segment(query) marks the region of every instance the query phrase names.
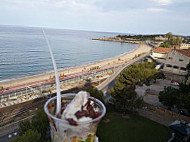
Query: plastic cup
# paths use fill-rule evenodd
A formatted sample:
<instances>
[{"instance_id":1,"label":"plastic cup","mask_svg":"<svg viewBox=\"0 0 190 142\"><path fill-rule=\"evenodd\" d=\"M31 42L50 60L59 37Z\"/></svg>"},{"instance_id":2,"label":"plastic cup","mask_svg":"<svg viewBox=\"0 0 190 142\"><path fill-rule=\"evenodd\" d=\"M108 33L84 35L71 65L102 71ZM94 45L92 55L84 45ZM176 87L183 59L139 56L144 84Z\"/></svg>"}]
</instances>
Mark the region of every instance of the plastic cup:
<instances>
[{"instance_id":1,"label":"plastic cup","mask_svg":"<svg viewBox=\"0 0 190 142\"><path fill-rule=\"evenodd\" d=\"M51 134L51 138L52 142L94 142L95 138L95 134L97 129L98 124L103 116L105 115L106 111L106 109L103 103L97 99L91 97L91 99L94 103L94 107L96 111L97 109L100 113L96 118L89 121L81 122L77 122L77 126L70 125L67 120L65 120L58 118L55 116L56 110L56 99L57 97L55 96L47 101L44 106L45 113L46 113L48 117L50 122ZM64 94L60 97L62 97L62 111L63 111L65 106L74 98L75 94Z\"/></svg>"}]
</instances>

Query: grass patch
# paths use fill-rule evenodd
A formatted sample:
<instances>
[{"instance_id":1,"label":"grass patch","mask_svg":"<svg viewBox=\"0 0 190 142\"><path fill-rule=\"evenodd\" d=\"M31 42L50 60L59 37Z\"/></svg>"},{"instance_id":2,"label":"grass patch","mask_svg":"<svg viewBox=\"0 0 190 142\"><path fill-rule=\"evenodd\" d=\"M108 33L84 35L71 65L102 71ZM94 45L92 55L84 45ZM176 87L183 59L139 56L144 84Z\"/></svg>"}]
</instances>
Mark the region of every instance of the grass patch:
<instances>
[{"instance_id":1,"label":"grass patch","mask_svg":"<svg viewBox=\"0 0 190 142\"><path fill-rule=\"evenodd\" d=\"M167 142L171 136L171 131L169 128L159 124L153 121L143 117L136 114L132 114L128 116L130 116L130 118L125 118L119 113L108 113L106 117L111 121L107 122L101 121L98 127L97 134L99 138L100 142Z\"/></svg>"}]
</instances>

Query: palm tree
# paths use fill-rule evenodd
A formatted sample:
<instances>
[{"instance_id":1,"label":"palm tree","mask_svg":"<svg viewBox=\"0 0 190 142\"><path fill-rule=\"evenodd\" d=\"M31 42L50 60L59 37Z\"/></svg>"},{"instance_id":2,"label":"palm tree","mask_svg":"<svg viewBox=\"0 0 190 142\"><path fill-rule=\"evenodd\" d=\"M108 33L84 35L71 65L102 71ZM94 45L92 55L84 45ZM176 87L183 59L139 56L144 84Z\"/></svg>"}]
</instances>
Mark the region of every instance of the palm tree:
<instances>
[{"instance_id":1,"label":"palm tree","mask_svg":"<svg viewBox=\"0 0 190 142\"><path fill-rule=\"evenodd\" d=\"M168 41L170 41L172 37L172 33L170 32L169 31L166 35L166 36L168 39Z\"/></svg>"},{"instance_id":2,"label":"palm tree","mask_svg":"<svg viewBox=\"0 0 190 142\"><path fill-rule=\"evenodd\" d=\"M179 47L182 43L182 37L179 37Z\"/></svg>"},{"instance_id":3,"label":"palm tree","mask_svg":"<svg viewBox=\"0 0 190 142\"><path fill-rule=\"evenodd\" d=\"M182 42L182 38L178 36L177 36L174 41L174 45L180 46Z\"/></svg>"},{"instance_id":4,"label":"palm tree","mask_svg":"<svg viewBox=\"0 0 190 142\"><path fill-rule=\"evenodd\" d=\"M170 43L173 47L173 45L176 45L177 40L175 39L177 38L173 37L170 39Z\"/></svg>"}]
</instances>

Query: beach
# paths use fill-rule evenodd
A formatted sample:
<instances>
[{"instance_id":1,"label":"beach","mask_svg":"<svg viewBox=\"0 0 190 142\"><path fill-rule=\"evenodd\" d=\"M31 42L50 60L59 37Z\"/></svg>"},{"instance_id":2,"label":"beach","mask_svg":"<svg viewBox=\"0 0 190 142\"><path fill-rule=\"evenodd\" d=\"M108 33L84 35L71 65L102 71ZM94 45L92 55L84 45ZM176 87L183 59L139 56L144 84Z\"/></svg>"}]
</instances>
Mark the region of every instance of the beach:
<instances>
[{"instance_id":1,"label":"beach","mask_svg":"<svg viewBox=\"0 0 190 142\"><path fill-rule=\"evenodd\" d=\"M139 44L138 48L137 48L131 52L123 54L119 56L107 59L94 63L86 65L75 67L67 69L63 69L59 70L59 75L60 77L66 75L75 73L79 73L85 71L87 71L99 68L104 68L110 66L114 66L125 63L131 60L135 57L136 57L141 54L148 52L151 50L151 47L145 44ZM0 82L0 87L6 88L23 85L29 84L33 82L39 82L45 80L53 79L54 77L54 72L50 72L52 73L48 73L32 76L26 77L19 79L7 81Z\"/></svg>"}]
</instances>

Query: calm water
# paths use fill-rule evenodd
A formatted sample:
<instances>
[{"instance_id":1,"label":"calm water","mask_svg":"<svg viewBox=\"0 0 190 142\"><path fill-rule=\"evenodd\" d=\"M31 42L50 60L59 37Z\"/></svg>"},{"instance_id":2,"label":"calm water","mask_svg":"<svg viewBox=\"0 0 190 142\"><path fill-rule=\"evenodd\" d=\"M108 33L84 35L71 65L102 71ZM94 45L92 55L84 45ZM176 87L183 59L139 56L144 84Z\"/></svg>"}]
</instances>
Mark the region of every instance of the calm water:
<instances>
[{"instance_id":1,"label":"calm water","mask_svg":"<svg viewBox=\"0 0 190 142\"><path fill-rule=\"evenodd\" d=\"M23 77L42 73L52 71L53 68L49 52L44 38L42 34L42 30L40 28L18 27L4 26L0 26L0 81L4 80ZM98 38L109 37L118 35L118 33L93 32L85 31L65 30L61 29L44 29L50 42L58 68L65 68L87 64L109 58L117 56L123 53L129 52L137 48L137 45L124 43L99 41L91 40L93 38Z\"/></svg>"}]
</instances>

